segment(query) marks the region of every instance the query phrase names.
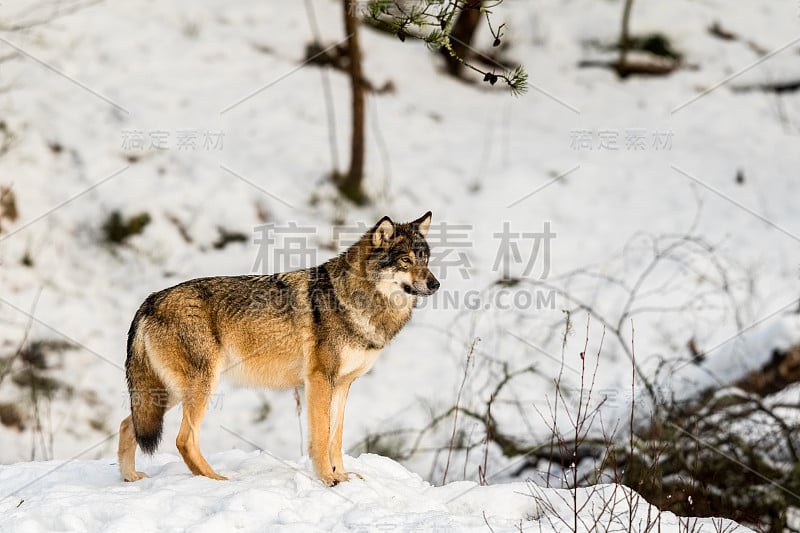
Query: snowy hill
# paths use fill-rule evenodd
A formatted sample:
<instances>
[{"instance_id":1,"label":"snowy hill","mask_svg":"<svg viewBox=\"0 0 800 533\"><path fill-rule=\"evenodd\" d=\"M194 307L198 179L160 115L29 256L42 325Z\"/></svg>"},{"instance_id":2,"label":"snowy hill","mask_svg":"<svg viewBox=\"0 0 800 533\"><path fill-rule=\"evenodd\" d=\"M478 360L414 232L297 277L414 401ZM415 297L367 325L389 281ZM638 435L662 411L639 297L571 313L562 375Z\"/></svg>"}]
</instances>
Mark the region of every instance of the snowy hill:
<instances>
[{"instance_id":1,"label":"snowy hill","mask_svg":"<svg viewBox=\"0 0 800 533\"><path fill-rule=\"evenodd\" d=\"M480 82L466 83L444 75L440 59L423 45L364 28L365 77L377 88L391 81L394 91L368 96L366 187L374 203L359 208L343 202L326 176L346 160L350 98L346 74L306 64L306 47L314 37L306 5L314 5L324 46L344 38L339 1L215 0L131 0L124 2L76 2L50 22L1 33L0 186L14 189L18 219L0 221L0 410L0 488L15 495L0 502L0 530L125 529L142 519L157 527L206 527L242 512L244 529L295 523L307 512L320 530L402 517L390 530L441 520L441 529L486 528L481 509L496 532L537 516L526 480L549 468L545 461L518 470L507 467L520 459L486 437L482 418L443 416L460 395L461 407L482 414L491 398L497 429L524 448L550 440L553 423L546 417L560 375L562 392L580 390L583 353L598 354L594 403L606 428L626 428L634 394L641 419L649 417L641 380L631 389L631 319L636 321L636 361L663 397L682 399L732 381L800 341L797 298L800 93L734 92L729 86L798 77L797 5L793 2L745 2L733 9L716 1L636 2L631 19L633 33L665 32L688 66L666 77L620 79L607 69L578 68L580 61L609 58L606 47L618 38L621 1L508 0L493 10L506 27L502 55L531 72L532 90L518 99ZM258 229L266 222L309 229L313 263L336 254L333 226L375 223L383 214L408 221L429 210L458 234L431 244L444 263L431 265L442 284L440 300L428 300L350 393L344 432L346 453L378 452L403 464L365 454L352 465L367 478L328 491L287 466L263 455L226 451L246 444L219 425L251 435L277 458L297 459L307 437L291 392L219 387L203 424L202 449L233 481L224 485L190 477L174 455L180 407L167 414L163 443L154 462L138 459L155 478L127 486L117 480L114 433L130 410L124 370L126 332L137 307L149 293L194 277L255 273L278 265L259 265ZM519 243L524 261L510 265L510 274L521 277L533 258L533 274L517 285L502 285L498 234L507 223L512 232L541 233L546 224L557 235L547 256L532 257L532 242ZM114 211L127 218L147 213L151 223L121 246L105 242L102 229ZM60 2L12 0L1 4L4 21L45 20ZM477 488L449 504L450 495L477 480L485 445L497 488ZM468 480L435 489L408 471L439 485L452 435L464 446L454 451L449 480ZM600 134L618 133L619 150L598 149ZM644 149L626 148L627 131L645 132ZM60 465L59 461L77 456L97 462L71 461L27 489L21 487ZM179 144L178 135L188 130L198 133L196 150ZM717 21L739 39L721 39L707 31ZM507 373L525 368L496 396L491 393ZM496 52L485 32L478 32L477 49ZM222 142L204 146L204 132L222 133ZM564 310L574 310L572 327L565 333ZM161 134L169 136L163 149L148 145ZM748 435L763 436L763 425L746 426ZM142 148L130 144L137 131L147 140ZM652 144L656 135L668 135L670 146ZM465 355L476 338L481 338L468 365ZM224 232L240 239L218 246ZM38 347L18 358L19 346ZM342 505L340 493L359 503Z\"/></svg>"},{"instance_id":2,"label":"snowy hill","mask_svg":"<svg viewBox=\"0 0 800 533\"><path fill-rule=\"evenodd\" d=\"M120 482L116 466L105 460L25 463L0 467L0 492L7 495L0 503L0 530L27 533L54 531L184 531L199 532L244 531L355 531L495 531L568 531L574 526L573 500L570 491L540 488L523 482L486 486L462 480L436 488L390 459L370 454L345 459L346 467L363 475L364 480L356 479L329 489L311 477L308 464L281 461L267 453L232 450L208 457L219 473L230 477L229 481L217 481L190 475L180 457L161 453L143 466L152 477L135 483ZM670 513L661 513L623 486L606 485L577 491L578 531L646 531L737 532L751 531L727 520L678 518Z\"/></svg>"}]
</instances>

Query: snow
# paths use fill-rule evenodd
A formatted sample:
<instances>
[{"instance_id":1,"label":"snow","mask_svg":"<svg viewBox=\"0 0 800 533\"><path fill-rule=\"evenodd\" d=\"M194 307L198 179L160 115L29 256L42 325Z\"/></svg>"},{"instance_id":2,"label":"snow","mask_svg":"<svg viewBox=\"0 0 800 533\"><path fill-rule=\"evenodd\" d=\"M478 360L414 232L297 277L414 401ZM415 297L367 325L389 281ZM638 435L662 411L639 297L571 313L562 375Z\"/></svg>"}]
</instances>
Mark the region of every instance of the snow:
<instances>
[{"instance_id":1,"label":"snow","mask_svg":"<svg viewBox=\"0 0 800 533\"><path fill-rule=\"evenodd\" d=\"M115 465L103 460L56 461L23 463L0 467L0 530L27 533L54 531L209 531L488 531L487 522L493 531L563 531L573 527L573 501L570 491L534 487L523 482L487 486L465 480L435 487L390 459L371 454L345 458L345 466L364 476L329 489L312 477L308 461L284 461L267 452L232 450L211 455L210 461L221 474L231 477L228 481L217 481L189 474L180 458L169 454L155 455L144 467L153 476L132 484L119 482ZM650 525L664 531L684 531L690 523L696 532L731 531L751 531L726 520L703 519L696 521L659 512L625 487L606 485L577 491L579 531L600 524L600 530L627 529L629 523L642 532Z\"/></svg>"},{"instance_id":2,"label":"snow","mask_svg":"<svg viewBox=\"0 0 800 533\"><path fill-rule=\"evenodd\" d=\"M303 2L185 0L101 2L26 31L0 33L0 53L25 52L4 63L0 113L16 140L0 161L0 185L13 184L21 217L0 235L0 356L12 355L30 327L29 338L68 340L77 348L55 355L47 374L72 386L40 404L41 431L28 419L25 431L0 426L0 462L70 458L82 453L100 463L71 462L53 476L79 469L81 479L99 479L88 465L104 464L101 486L139 493L143 488L113 484L114 433L129 408L124 376L125 335L134 312L148 293L196 276L248 274L256 263L258 246L251 241L213 249L219 227L253 236L263 221L311 227L317 263L331 256L331 227L340 222L372 224L385 214L408 221L432 209L435 224L467 225L466 247L438 244L469 259L465 276L456 268L433 268L453 306L436 299L424 304L370 372L354 384L347 407L344 448L355 456L369 433L396 431L401 451L409 451L415 433L456 400L469 346L479 336L462 397L467 406L482 409L505 364L514 369L534 364L537 371L513 381L492 408L503 429L528 442L547 441L551 429L535 408L546 411L560 368L565 309L576 306L559 293L553 306L501 306L516 294L550 295L534 282L546 282L591 305L610 325L617 325L631 288L659 249L685 234L703 240L713 252L689 245L652 272L633 308L637 361L659 389L681 398L737 377L767 360L773 350L800 342L797 296L799 94L732 93L725 84L695 100L702 91L741 71L737 85L796 76L797 43L765 59L745 43L716 40L705 30L714 21L767 50L778 50L797 37L797 5L744 2L733 11L720 2L636 2L632 18L634 33L665 31L693 68L663 78L618 80L610 71L576 68L578 62L599 54L586 43L617 38L619 3L582 0L507 1L495 9L497 20L507 21L508 56L524 64L531 75L532 90L523 97L447 78L425 47L364 29L365 73L376 87L392 81L395 92L368 98L367 188L376 202L358 209L341 203L325 177L332 166L322 78L317 67L300 67L311 33ZM222 384L203 424L202 450L233 472L246 461L229 449L249 446L222 426L254 437L276 457L296 461L305 445L292 392L239 389ZM595 399L608 398L602 413L610 428L630 410L630 317L622 317L619 335L605 331L596 316L589 324L588 354L600 354ZM496 235L507 221L512 231L541 232L548 221L556 234L547 260L537 259L531 280L500 293ZM450 418L429 434L403 466L437 485L443 478L443 456L431 451L450 442ZM114 208L128 215L148 211L153 222L125 247L101 244L100 226ZM348 87L345 75L330 71L339 165L347 159ZM672 149L625 150L625 130L672 131ZM577 130L620 132L621 150L575 149L570 141ZM326 44L343 39L338 2L313 1ZM585 342L586 314L577 311L563 351L567 368L577 368ZM178 130L224 132L222 149L178 149ZM127 150L122 143L129 131L170 132L168 149ZM450 479L476 480L481 453L455 452ZM538 473L532 468L513 478L505 469L512 461L493 447L489 451L497 482L519 482ZM0 400L31 409L29 391L2 382ZM172 454L181 411L168 413L160 452ZM30 11L29 2L2 2L4 18ZM688 364L690 338L708 356L702 365ZM482 440L480 426L460 418L458 432ZM566 369L562 390L577 390L579 379ZM45 465L3 467L15 476L26 468L43 474ZM173 464L176 460L160 454L152 466ZM192 240L187 243L171 219L179 220ZM382 469L364 455L358 467ZM640 383L635 389L638 405L646 405ZM484 33L477 47L490 48ZM34 266L20 263L27 253Z\"/></svg>"}]
</instances>

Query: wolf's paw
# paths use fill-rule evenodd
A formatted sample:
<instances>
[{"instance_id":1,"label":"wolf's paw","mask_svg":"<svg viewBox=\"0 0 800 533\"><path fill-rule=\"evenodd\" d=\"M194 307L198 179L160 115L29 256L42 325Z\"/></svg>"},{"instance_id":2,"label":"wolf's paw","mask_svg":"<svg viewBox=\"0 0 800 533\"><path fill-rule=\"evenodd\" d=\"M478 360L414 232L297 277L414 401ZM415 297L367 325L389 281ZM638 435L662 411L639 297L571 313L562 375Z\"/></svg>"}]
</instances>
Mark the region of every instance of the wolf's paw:
<instances>
[{"instance_id":1,"label":"wolf's paw","mask_svg":"<svg viewBox=\"0 0 800 533\"><path fill-rule=\"evenodd\" d=\"M207 477L211 479L218 480L228 480L228 478L220 475L215 472L211 472L207 474L203 474Z\"/></svg>"},{"instance_id":2,"label":"wolf's paw","mask_svg":"<svg viewBox=\"0 0 800 533\"><path fill-rule=\"evenodd\" d=\"M362 480L364 479L363 476L355 472L343 471L335 470L328 476L321 476L321 480L329 486L331 487L343 482L349 481L352 475Z\"/></svg>"},{"instance_id":3,"label":"wolf's paw","mask_svg":"<svg viewBox=\"0 0 800 533\"><path fill-rule=\"evenodd\" d=\"M329 474L319 476L321 481L330 487L338 485L339 483L348 481L349 478L346 472L336 472L334 471Z\"/></svg>"},{"instance_id":4,"label":"wolf's paw","mask_svg":"<svg viewBox=\"0 0 800 533\"><path fill-rule=\"evenodd\" d=\"M136 471L129 474L123 475L123 480L126 482L132 482L140 480L149 477L145 472Z\"/></svg>"}]
</instances>

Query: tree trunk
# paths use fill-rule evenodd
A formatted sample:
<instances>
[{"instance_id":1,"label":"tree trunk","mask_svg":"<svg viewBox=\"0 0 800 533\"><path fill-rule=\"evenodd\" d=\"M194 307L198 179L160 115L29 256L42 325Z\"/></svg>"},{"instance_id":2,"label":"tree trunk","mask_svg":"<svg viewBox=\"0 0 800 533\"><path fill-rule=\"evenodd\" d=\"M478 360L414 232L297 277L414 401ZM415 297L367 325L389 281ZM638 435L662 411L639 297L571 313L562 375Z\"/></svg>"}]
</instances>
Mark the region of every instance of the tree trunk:
<instances>
[{"instance_id":1,"label":"tree trunk","mask_svg":"<svg viewBox=\"0 0 800 533\"><path fill-rule=\"evenodd\" d=\"M625 78L628 74L628 65L627 58L630 45L630 39L629 26L633 0L625 0L623 8L623 13L621 22L620 39L619 46L620 54L617 66L617 71L619 76Z\"/></svg>"},{"instance_id":2,"label":"tree trunk","mask_svg":"<svg viewBox=\"0 0 800 533\"><path fill-rule=\"evenodd\" d=\"M471 45L474 35L482 17L480 9L482 4L482 0L468 0L456 18L451 29L450 34L452 48L458 57L465 59L471 50ZM460 77L463 65L457 58L452 56L446 48L442 48L441 51L445 58L448 73L456 77Z\"/></svg>"},{"instance_id":3,"label":"tree trunk","mask_svg":"<svg viewBox=\"0 0 800 533\"><path fill-rule=\"evenodd\" d=\"M364 174L365 140L365 88L363 83L362 66L362 58L359 37L359 21L356 0L343 0L345 32L349 39L348 43L349 71L352 95L352 122L350 162L348 171L338 179L338 186L343 195L357 204L365 204L367 199L362 186Z\"/></svg>"}]
</instances>

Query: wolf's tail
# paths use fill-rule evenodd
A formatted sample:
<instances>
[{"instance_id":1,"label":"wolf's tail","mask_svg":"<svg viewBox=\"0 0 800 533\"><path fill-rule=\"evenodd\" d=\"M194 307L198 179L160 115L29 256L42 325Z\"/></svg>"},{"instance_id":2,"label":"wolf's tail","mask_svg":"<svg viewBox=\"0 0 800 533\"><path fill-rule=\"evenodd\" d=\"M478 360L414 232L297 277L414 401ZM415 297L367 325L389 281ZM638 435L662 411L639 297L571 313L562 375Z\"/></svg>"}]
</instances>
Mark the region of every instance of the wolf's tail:
<instances>
[{"instance_id":1,"label":"wolf's tail","mask_svg":"<svg viewBox=\"0 0 800 533\"><path fill-rule=\"evenodd\" d=\"M145 313L140 309L135 316L128 333L126 368L128 388L130 395L133 427L137 443L144 452L150 454L155 452L161 440L163 428L163 419L167 408L168 392L163 382L154 371L147 355L141 327Z\"/></svg>"}]
</instances>

